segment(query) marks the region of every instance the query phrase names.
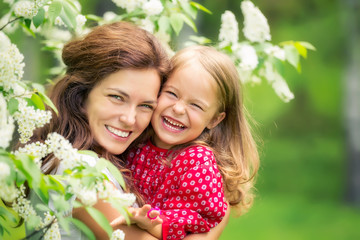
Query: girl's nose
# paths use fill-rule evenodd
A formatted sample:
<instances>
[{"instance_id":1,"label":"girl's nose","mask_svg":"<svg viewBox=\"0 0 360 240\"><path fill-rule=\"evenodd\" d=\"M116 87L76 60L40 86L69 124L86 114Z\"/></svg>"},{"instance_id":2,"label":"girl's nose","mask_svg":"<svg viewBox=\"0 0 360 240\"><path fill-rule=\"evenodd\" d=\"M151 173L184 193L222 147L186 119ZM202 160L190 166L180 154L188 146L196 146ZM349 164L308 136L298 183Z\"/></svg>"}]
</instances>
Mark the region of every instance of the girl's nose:
<instances>
[{"instance_id":1,"label":"girl's nose","mask_svg":"<svg viewBox=\"0 0 360 240\"><path fill-rule=\"evenodd\" d=\"M124 123L127 126L133 126L135 124L136 120L136 109L131 107L132 108L129 108L122 113L120 117L120 121Z\"/></svg>"},{"instance_id":2,"label":"girl's nose","mask_svg":"<svg viewBox=\"0 0 360 240\"><path fill-rule=\"evenodd\" d=\"M183 102L181 101L177 101L173 106L173 110L175 113L180 115L185 113L185 106Z\"/></svg>"}]
</instances>

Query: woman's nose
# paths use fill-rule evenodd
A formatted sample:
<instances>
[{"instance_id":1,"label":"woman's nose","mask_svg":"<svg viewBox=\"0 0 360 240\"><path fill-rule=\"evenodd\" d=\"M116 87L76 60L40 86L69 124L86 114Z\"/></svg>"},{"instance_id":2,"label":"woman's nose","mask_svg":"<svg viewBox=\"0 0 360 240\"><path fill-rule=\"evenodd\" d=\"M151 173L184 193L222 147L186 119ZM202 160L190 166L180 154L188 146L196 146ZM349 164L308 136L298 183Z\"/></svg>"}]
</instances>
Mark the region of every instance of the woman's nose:
<instances>
[{"instance_id":1,"label":"woman's nose","mask_svg":"<svg viewBox=\"0 0 360 240\"><path fill-rule=\"evenodd\" d=\"M120 121L124 123L127 126L131 126L135 124L136 120L136 109L131 107L127 109L123 109L126 110L121 114L120 119Z\"/></svg>"},{"instance_id":2,"label":"woman's nose","mask_svg":"<svg viewBox=\"0 0 360 240\"><path fill-rule=\"evenodd\" d=\"M185 113L185 106L183 102L181 101L177 101L173 106L173 110L175 113L180 115Z\"/></svg>"}]
</instances>

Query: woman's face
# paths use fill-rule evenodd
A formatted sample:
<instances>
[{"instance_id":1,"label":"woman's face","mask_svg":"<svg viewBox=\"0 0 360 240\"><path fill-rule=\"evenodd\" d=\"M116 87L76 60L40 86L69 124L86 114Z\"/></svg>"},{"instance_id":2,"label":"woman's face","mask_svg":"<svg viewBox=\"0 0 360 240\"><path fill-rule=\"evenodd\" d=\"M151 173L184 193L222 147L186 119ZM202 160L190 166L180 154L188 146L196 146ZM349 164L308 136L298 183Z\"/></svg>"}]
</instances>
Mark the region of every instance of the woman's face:
<instances>
[{"instance_id":1,"label":"woman's face","mask_svg":"<svg viewBox=\"0 0 360 240\"><path fill-rule=\"evenodd\" d=\"M146 69L142 70L129 69L125 70L121 70L108 76L92 89L86 102L86 110L91 131L96 141L104 148L112 154L122 154L127 148L144 130L149 124L153 111L157 104L157 98L160 87L160 79L159 75L155 69Z\"/></svg>"}]
</instances>

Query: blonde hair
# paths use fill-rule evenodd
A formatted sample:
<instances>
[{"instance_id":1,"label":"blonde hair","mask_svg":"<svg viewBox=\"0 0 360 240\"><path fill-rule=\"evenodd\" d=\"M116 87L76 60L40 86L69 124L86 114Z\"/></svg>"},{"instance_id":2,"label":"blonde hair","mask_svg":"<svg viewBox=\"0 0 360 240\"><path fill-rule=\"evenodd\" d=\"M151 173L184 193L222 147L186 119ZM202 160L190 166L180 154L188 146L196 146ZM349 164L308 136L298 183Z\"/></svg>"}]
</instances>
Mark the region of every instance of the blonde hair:
<instances>
[{"instance_id":1,"label":"blonde hair","mask_svg":"<svg viewBox=\"0 0 360 240\"><path fill-rule=\"evenodd\" d=\"M209 129L205 129L199 137L194 141L185 145L201 144L211 147L215 155L219 171L221 172L224 182L225 195L231 206L235 207L238 213L242 214L251 206L254 196L253 191L254 177L259 167L259 158L256 144L251 133L250 127L246 118L246 111L243 102L243 97L241 84L239 75L233 62L228 56L218 51L211 47L201 46L192 46L181 50L171 59L172 69L169 76L190 61L198 61L217 83L219 95L219 112L225 112L226 116L215 128Z\"/></svg>"}]
</instances>

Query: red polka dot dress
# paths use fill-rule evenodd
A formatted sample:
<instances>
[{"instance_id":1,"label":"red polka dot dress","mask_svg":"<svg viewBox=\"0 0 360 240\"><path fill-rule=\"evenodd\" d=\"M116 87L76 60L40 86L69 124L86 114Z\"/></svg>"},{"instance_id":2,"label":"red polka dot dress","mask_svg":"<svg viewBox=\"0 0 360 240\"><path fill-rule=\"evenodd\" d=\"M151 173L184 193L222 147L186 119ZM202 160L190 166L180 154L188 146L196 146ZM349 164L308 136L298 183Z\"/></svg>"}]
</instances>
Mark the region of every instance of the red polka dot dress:
<instances>
[{"instance_id":1,"label":"red polka dot dress","mask_svg":"<svg viewBox=\"0 0 360 240\"><path fill-rule=\"evenodd\" d=\"M208 232L211 228L216 226L223 218L228 207L224 197L223 184L221 175L217 168L213 152L209 148L202 146L192 146L180 151L168 165L164 163L168 150L158 148L149 142L139 149L134 149L128 156L128 169L131 170L135 185L140 193L148 204L161 209L161 216L163 220L163 239L183 239L187 233L195 233Z\"/></svg>"}]
</instances>

